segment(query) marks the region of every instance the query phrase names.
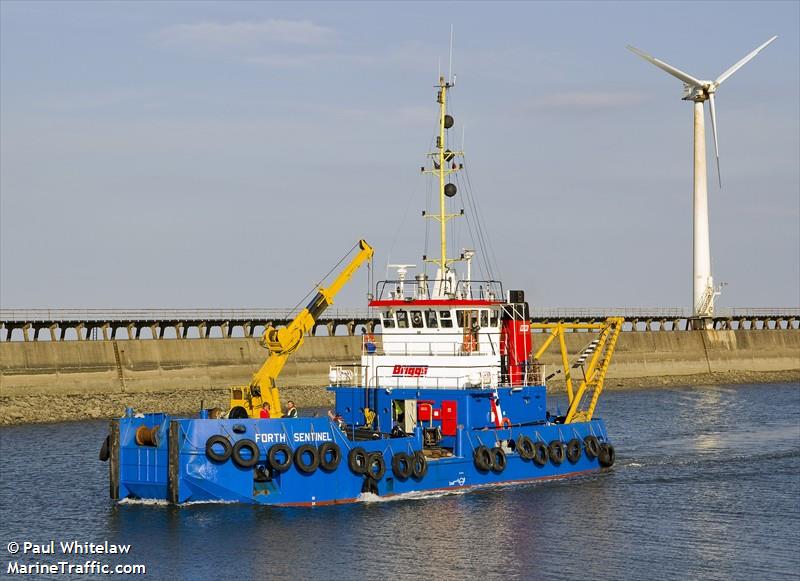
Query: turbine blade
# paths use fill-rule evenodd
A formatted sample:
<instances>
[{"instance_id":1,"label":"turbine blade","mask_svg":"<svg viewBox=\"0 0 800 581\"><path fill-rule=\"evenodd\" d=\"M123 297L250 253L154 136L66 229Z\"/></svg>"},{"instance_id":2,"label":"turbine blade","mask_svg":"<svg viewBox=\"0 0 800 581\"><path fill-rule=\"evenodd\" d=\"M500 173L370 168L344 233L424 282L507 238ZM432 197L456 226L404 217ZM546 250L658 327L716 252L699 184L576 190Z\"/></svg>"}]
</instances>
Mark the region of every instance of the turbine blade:
<instances>
[{"instance_id":1,"label":"turbine blade","mask_svg":"<svg viewBox=\"0 0 800 581\"><path fill-rule=\"evenodd\" d=\"M715 150L716 162L719 184L720 188L722 187L720 166L718 144L716 121L715 106L714 93L709 93L709 106Z\"/></svg>"},{"instance_id":2,"label":"turbine blade","mask_svg":"<svg viewBox=\"0 0 800 581\"><path fill-rule=\"evenodd\" d=\"M777 38L777 35L775 35L736 63L717 78L715 82L718 86L748 62Z\"/></svg>"},{"instance_id":3,"label":"turbine blade","mask_svg":"<svg viewBox=\"0 0 800 581\"><path fill-rule=\"evenodd\" d=\"M688 84L700 87L703 87L703 82L657 58L651 56L628 44L627 48L634 53L677 78Z\"/></svg>"}]
</instances>

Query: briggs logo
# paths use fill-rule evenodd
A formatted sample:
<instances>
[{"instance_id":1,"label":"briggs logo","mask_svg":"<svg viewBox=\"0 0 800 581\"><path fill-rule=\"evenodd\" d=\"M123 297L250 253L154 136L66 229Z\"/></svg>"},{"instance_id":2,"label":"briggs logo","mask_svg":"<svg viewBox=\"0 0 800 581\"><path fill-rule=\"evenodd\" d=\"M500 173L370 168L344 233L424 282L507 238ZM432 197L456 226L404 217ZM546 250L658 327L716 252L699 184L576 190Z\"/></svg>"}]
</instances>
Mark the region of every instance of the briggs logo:
<instances>
[{"instance_id":1,"label":"briggs logo","mask_svg":"<svg viewBox=\"0 0 800 581\"><path fill-rule=\"evenodd\" d=\"M427 375L428 370L428 366L413 366L395 365L393 369L393 376L398 376L419 377Z\"/></svg>"}]
</instances>

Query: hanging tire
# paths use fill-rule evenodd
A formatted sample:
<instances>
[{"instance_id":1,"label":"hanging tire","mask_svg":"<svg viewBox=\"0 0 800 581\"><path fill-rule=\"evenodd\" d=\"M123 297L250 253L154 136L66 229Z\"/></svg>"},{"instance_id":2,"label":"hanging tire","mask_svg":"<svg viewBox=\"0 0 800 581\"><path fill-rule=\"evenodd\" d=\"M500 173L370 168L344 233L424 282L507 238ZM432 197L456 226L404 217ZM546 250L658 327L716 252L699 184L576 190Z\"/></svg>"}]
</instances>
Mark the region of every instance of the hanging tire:
<instances>
[{"instance_id":1,"label":"hanging tire","mask_svg":"<svg viewBox=\"0 0 800 581\"><path fill-rule=\"evenodd\" d=\"M348 455L348 463L350 470L356 474L365 474L368 469L368 456L365 450L359 446L355 448L351 449Z\"/></svg>"},{"instance_id":2,"label":"hanging tire","mask_svg":"<svg viewBox=\"0 0 800 581\"><path fill-rule=\"evenodd\" d=\"M490 470L492 465L492 455L489 449L485 446L481 445L474 450L473 455L474 462L478 470L486 472Z\"/></svg>"},{"instance_id":3,"label":"hanging tire","mask_svg":"<svg viewBox=\"0 0 800 581\"><path fill-rule=\"evenodd\" d=\"M496 447L491 450L492 464L492 470L497 473L501 473L505 469L507 462L507 458L504 450L500 447Z\"/></svg>"},{"instance_id":4,"label":"hanging tire","mask_svg":"<svg viewBox=\"0 0 800 581\"><path fill-rule=\"evenodd\" d=\"M243 439L236 442L233 446L231 456L234 463L243 468L251 468L257 464L259 460L260 452L256 443L249 439ZM249 450L250 456L246 457L241 454L243 449Z\"/></svg>"},{"instance_id":5,"label":"hanging tire","mask_svg":"<svg viewBox=\"0 0 800 581\"><path fill-rule=\"evenodd\" d=\"M268 456L268 462L270 467L275 471L279 473L287 472L292 463L292 452L290 447L284 443L280 443L272 446L269 451ZM279 459L282 453L284 460Z\"/></svg>"},{"instance_id":6,"label":"hanging tire","mask_svg":"<svg viewBox=\"0 0 800 581\"><path fill-rule=\"evenodd\" d=\"M556 467L562 464L566 456L566 452L564 443L559 440L555 440L549 443L548 449L550 460Z\"/></svg>"},{"instance_id":7,"label":"hanging tire","mask_svg":"<svg viewBox=\"0 0 800 581\"><path fill-rule=\"evenodd\" d=\"M600 445L600 451L598 457L599 462L601 466L606 467L610 467L614 464L615 460L615 451L614 446L608 443L604 443Z\"/></svg>"},{"instance_id":8,"label":"hanging tire","mask_svg":"<svg viewBox=\"0 0 800 581\"><path fill-rule=\"evenodd\" d=\"M598 439L593 435L589 435L584 438L584 444L586 455L588 459L593 460L599 456L600 450L600 444Z\"/></svg>"},{"instance_id":9,"label":"hanging tire","mask_svg":"<svg viewBox=\"0 0 800 581\"><path fill-rule=\"evenodd\" d=\"M538 441L533 444L534 454L532 458L533 463L538 466L541 467L547 464L549 457L548 446L540 441Z\"/></svg>"},{"instance_id":10,"label":"hanging tire","mask_svg":"<svg viewBox=\"0 0 800 581\"><path fill-rule=\"evenodd\" d=\"M319 463L321 468L325 471L332 472L337 468L341 460L341 451L338 445L333 442L325 442L319 446L318 453L319 451ZM330 453L330 460L328 460L328 456Z\"/></svg>"},{"instance_id":11,"label":"hanging tire","mask_svg":"<svg viewBox=\"0 0 800 581\"><path fill-rule=\"evenodd\" d=\"M298 470L306 474L311 474L319 467L320 461L319 453L316 447L311 444L305 444L300 446L295 450L294 457L294 463ZM310 455L310 461L306 462L306 456Z\"/></svg>"},{"instance_id":12,"label":"hanging tire","mask_svg":"<svg viewBox=\"0 0 800 581\"><path fill-rule=\"evenodd\" d=\"M531 460L534 455L534 449L533 442L530 437L524 435L520 435L516 442L516 449L522 459L527 460Z\"/></svg>"},{"instance_id":13,"label":"hanging tire","mask_svg":"<svg viewBox=\"0 0 800 581\"><path fill-rule=\"evenodd\" d=\"M428 469L428 463L426 457L422 451L416 451L413 456L412 461L412 475L415 479L419 480L425 477L427 473Z\"/></svg>"},{"instance_id":14,"label":"hanging tire","mask_svg":"<svg viewBox=\"0 0 800 581\"><path fill-rule=\"evenodd\" d=\"M248 419L249 417L247 410L241 406L235 406L229 411L228 415L228 419Z\"/></svg>"},{"instance_id":15,"label":"hanging tire","mask_svg":"<svg viewBox=\"0 0 800 581\"><path fill-rule=\"evenodd\" d=\"M569 462L574 464L578 462L581 456L581 442L577 438L573 438L567 443L566 450L566 457Z\"/></svg>"},{"instance_id":16,"label":"hanging tire","mask_svg":"<svg viewBox=\"0 0 800 581\"><path fill-rule=\"evenodd\" d=\"M398 479L403 480L407 479L411 475L413 468L413 462L411 457L405 452L394 453L392 460L392 472Z\"/></svg>"},{"instance_id":17,"label":"hanging tire","mask_svg":"<svg viewBox=\"0 0 800 581\"><path fill-rule=\"evenodd\" d=\"M367 471L366 473L369 477L377 482L383 477L386 471L386 464L382 452L373 452L368 457Z\"/></svg>"},{"instance_id":18,"label":"hanging tire","mask_svg":"<svg viewBox=\"0 0 800 581\"><path fill-rule=\"evenodd\" d=\"M222 463L228 460L232 453L232 446L229 440L220 434L209 437L205 446L205 452L207 457L214 462ZM218 445L222 447L222 452L217 452L214 447Z\"/></svg>"},{"instance_id":19,"label":"hanging tire","mask_svg":"<svg viewBox=\"0 0 800 581\"><path fill-rule=\"evenodd\" d=\"M110 454L109 450L110 440L110 436L106 436L99 452L99 460L105 462L109 460Z\"/></svg>"}]
</instances>

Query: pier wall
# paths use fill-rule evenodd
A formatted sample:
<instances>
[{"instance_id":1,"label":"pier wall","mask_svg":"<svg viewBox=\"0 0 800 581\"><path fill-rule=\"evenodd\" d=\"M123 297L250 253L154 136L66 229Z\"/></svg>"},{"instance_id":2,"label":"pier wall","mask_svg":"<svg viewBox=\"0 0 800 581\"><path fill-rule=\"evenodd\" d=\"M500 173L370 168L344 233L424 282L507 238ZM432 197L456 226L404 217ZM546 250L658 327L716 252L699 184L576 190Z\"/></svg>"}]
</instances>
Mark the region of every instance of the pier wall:
<instances>
[{"instance_id":1,"label":"pier wall","mask_svg":"<svg viewBox=\"0 0 800 581\"><path fill-rule=\"evenodd\" d=\"M115 394L129 392L167 392L188 389L214 389L247 382L262 363L267 353L254 338L216 338L212 339L61 341L0 342L0 396L32 395ZM800 329L760 329L621 333L608 378L655 378L725 372L772 372L800 370ZM303 347L290 358L280 380L283 387L326 385L330 364L348 365L358 361L362 339L357 336L314 336L307 338ZM575 332L566 335L569 353L578 353L595 335ZM552 349L543 359L547 365L558 363L558 351ZM541 344L544 335L534 334L534 344Z\"/></svg>"}]
</instances>

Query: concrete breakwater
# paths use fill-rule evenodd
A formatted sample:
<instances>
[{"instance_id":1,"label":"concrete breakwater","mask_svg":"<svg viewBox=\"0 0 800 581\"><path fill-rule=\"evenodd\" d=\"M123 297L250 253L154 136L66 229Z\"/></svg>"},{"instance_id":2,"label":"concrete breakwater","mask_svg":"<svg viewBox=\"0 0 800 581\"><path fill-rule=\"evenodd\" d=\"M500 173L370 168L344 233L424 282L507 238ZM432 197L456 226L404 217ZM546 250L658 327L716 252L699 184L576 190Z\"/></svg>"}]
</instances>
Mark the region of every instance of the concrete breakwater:
<instances>
[{"instance_id":1,"label":"concrete breakwater","mask_svg":"<svg viewBox=\"0 0 800 581\"><path fill-rule=\"evenodd\" d=\"M228 386L246 383L268 354L253 338L207 339L9 342L0 343L0 424L118 416L127 404L140 409L182 412L196 410L201 399L208 405L225 405ZM800 377L800 329L773 330L727 330L621 333L609 375L609 386L657 385L718 381L742 381L795 380ZM301 406L329 406L331 396L324 390L330 365L352 365L360 359L361 338L352 336L308 337L303 347L291 357L280 379L284 399L293 399ZM574 332L565 335L569 354L578 354L595 335ZM543 359L550 373L559 364L559 353L552 349ZM534 344L540 344L545 335L535 334Z\"/></svg>"}]
</instances>

